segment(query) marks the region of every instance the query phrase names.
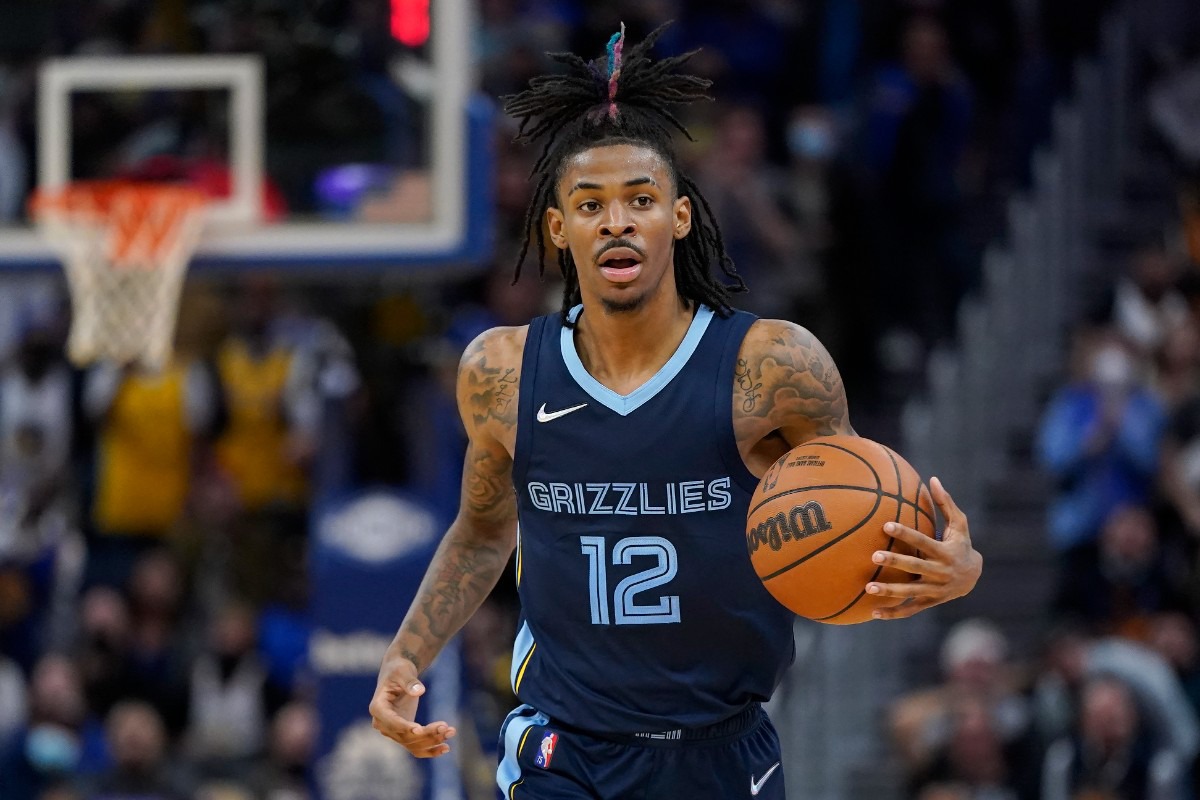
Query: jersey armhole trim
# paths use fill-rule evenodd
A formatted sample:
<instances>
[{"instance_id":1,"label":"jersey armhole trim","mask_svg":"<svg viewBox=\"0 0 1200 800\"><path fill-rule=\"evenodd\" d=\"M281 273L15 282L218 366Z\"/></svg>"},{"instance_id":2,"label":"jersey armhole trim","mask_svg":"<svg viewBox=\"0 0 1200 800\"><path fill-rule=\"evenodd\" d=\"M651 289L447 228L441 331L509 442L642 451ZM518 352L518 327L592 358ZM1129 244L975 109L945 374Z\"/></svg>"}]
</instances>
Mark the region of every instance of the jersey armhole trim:
<instances>
[{"instance_id":1,"label":"jersey armhole trim","mask_svg":"<svg viewBox=\"0 0 1200 800\"><path fill-rule=\"evenodd\" d=\"M724 344L714 392L714 412L719 432L719 451L728 471L737 484L752 494L758 488L759 479L747 468L739 450L733 423L733 387L735 362L746 334L757 318L746 312L736 312Z\"/></svg>"},{"instance_id":2,"label":"jersey armhole trim","mask_svg":"<svg viewBox=\"0 0 1200 800\"><path fill-rule=\"evenodd\" d=\"M547 323L548 317L539 317L530 321L522 354L515 442L514 446L512 479L514 488L520 491L520 487L524 482L528 467L529 454L531 449L532 426L524 423L533 416L533 395L543 332Z\"/></svg>"}]
</instances>

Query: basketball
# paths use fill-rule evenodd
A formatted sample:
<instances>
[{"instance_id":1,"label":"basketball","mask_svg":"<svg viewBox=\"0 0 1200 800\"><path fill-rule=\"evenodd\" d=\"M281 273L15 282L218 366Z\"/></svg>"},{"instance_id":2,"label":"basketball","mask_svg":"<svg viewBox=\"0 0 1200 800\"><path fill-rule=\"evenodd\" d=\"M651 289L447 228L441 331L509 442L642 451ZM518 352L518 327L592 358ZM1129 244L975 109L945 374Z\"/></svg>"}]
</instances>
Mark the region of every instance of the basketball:
<instances>
[{"instance_id":1,"label":"basketball","mask_svg":"<svg viewBox=\"0 0 1200 800\"><path fill-rule=\"evenodd\" d=\"M747 544L754 570L773 597L796 614L822 623L853 624L869 620L874 609L899 603L899 598L869 596L865 590L867 582L899 583L915 579L909 572L875 564L871 558L878 549L915 555L908 545L882 532L884 523L896 522L933 537L936 529L933 502L928 489L912 466L892 450L867 438L839 435L816 439L798 446L777 460L764 474L752 498L747 519Z\"/></svg>"}]
</instances>

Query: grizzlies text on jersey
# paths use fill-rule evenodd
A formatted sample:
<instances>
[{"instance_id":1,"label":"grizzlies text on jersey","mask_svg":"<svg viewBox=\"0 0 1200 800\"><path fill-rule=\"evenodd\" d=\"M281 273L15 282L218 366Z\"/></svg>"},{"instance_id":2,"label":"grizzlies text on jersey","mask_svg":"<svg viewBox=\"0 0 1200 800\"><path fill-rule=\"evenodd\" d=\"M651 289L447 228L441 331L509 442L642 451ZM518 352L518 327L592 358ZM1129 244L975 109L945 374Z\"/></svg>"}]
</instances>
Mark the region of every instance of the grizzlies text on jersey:
<instances>
[{"instance_id":1,"label":"grizzlies text on jersey","mask_svg":"<svg viewBox=\"0 0 1200 800\"><path fill-rule=\"evenodd\" d=\"M744 530L749 499L758 482L741 461L732 426L733 369L740 345L754 318L740 311L725 319L701 306L673 357L650 380L628 395L618 395L587 373L576 351L572 331L554 314L531 322L523 356L513 477L519 510L517 578L524 613L514 649L512 680L517 697L550 717L587 730L629 733L711 725L769 698L793 658L792 615L770 597L754 573L745 549Z\"/></svg>"}]
</instances>

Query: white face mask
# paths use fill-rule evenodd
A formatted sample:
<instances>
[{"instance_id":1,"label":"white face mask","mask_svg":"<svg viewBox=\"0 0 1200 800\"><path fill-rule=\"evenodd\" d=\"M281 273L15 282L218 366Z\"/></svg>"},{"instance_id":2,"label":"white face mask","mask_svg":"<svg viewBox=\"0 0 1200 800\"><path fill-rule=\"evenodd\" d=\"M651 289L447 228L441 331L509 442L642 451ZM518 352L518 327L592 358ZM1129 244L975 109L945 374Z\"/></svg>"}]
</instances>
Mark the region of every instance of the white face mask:
<instances>
[{"instance_id":1,"label":"white face mask","mask_svg":"<svg viewBox=\"0 0 1200 800\"><path fill-rule=\"evenodd\" d=\"M1093 381L1103 386L1117 388L1128 388L1133 384L1136 376L1136 369L1132 358L1123 348L1113 345L1109 345L1102 348L1093 355L1091 362L1090 376Z\"/></svg>"}]
</instances>

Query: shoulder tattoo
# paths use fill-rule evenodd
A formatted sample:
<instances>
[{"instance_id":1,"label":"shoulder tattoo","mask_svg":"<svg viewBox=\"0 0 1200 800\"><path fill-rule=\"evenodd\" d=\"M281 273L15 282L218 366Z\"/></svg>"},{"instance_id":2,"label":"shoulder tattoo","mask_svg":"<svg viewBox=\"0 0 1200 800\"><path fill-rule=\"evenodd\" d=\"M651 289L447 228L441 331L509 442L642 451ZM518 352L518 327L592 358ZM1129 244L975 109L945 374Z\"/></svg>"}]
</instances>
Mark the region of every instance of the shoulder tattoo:
<instances>
[{"instance_id":1,"label":"shoulder tattoo","mask_svg":"<svg viewBox=\"0 0 1200 800\"><path fill-rule=\"evenodd\" d=\"M519 370L515 367L500 364L494 349L495 345L485 339L474 342L464 355L462 360L465 382L467 408L476 426L483 426L492 420L504 427L516 427L518 407L517 400L519 384Z\"/></svg>"},{"instance_id":2,"label":"shoulder tattoo","mask_svg":"<svg viewBox=\"0 0 1200 800\"><path fill-rule=\"evenodd\" d=\"M751 418L770 423L771 429L802 425L816 436L842 433L848 430L846 397L840 374L830 355L811 332L797 326L788 326L771 335L755 352L739 359L735 367L735 406L744 418Z\"/></svg>"}]
</instances>

